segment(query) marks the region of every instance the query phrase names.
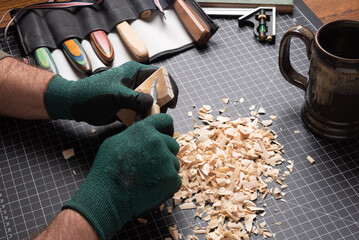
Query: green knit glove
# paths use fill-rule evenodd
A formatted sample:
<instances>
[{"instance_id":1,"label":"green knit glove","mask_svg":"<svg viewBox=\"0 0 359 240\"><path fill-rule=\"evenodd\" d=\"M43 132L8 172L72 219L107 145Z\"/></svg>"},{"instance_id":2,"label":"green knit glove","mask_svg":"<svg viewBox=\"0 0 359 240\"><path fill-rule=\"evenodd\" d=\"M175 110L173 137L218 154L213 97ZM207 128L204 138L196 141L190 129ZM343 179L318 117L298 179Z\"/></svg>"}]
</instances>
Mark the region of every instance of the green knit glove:
<instances>
[{"instance_id":1,"label":"green knit glove","mask_svg":"<svg viewBox=\"0 0 359 240\"><path fill-rule=\"evenodd\" d=\"M180 166L176 155L179 150L179 144L172 138L173 132L173 121L169 115L160 113L150 116L145 119L134 124L123 132L104 141L99 150L87 178L74 196L62 209L70 208L80 213L92 226L96 231L100 239L110 239L116 232L120 230L126 222L146 211L158 206L180 189L181 180L178 174Z\"/></svg>"},{"instance_id":2,"label":"green knit glove","mask_svg":"<svg viewBox=\"0 0 359 240\"><path fill-rule=\"evenodd\" d=\"M55 75L49 82L44 95L44 102L49 116L53 119L69 119L79 121L84 121L93 125L103 125L111 123L118 120L116 113L123 108L131 109L139 113L146 113L152 105L153 101L152 97L148 94L140 93L133 90L151 75L155 71L159 68L131 61L120 66L97 74L77 81L69 81L63 78L59 75ZM172 83L178 94L178 90L176 85L171 78ZM176 106L177 96L175 96L175 102L171 107ZM161 109L162 113L166 110Z\"/></svg>"}]
</instances>

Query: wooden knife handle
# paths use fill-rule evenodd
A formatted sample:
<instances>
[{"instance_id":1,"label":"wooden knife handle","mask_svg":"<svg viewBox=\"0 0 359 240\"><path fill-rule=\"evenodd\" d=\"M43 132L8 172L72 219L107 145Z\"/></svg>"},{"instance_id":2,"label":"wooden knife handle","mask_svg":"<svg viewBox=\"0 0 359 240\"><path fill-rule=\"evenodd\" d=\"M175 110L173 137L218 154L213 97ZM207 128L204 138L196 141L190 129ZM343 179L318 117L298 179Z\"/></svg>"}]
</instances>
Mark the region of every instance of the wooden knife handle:
<instances>
[{"instance_id":1,"label":"wooden knife handle","mask_svg":"<svg viewBox=\"0 0 359 240\"><path fill-rule=\"evenodd\" d=\"M210 38L210 32L209 30L202 21L193 11L187 4L184 0L175 0L173 3L173 7L183 23L184 23L194 39L197 44L202 45L207 43Z\"/></svg>"},{"instance_id":2,"label":"wooden knife handle","mask_svg":"<svg viewBox=\"0 0 359 240\"><path fill-rule=\"evenodd\" d=\"M101 30L97 30L90 33L90 42L95 52L99 58L101 60L107 65L108 65L112 63L114 59L114 50L112 45L105 32Z\"/></svg>"},{"instance_id":3,"label":"wooden knife handle","mask_svg":"<svg viewBox=\"0 0 359 240\"><path fill-rule=\"evenodd\" d=\"M79 41L75 38L71 38L62 42L62 47L63 51L68 58L72 65L80 71L89 76L92 72L92 68L91 63L85 51Z\"/></svg>"},{"instance_id":4,"label":"wooden knife handle","mask_svg":"<svg viewBox=\"0 0 359 240\"><path fill-rule=\"evenodd\" d=\"M133 28L125 21L119 23L116 27L120 35L120 36L126 45L128 49L129 49L139 62L143 62L149 59L149 55L148 50L146 46L142 40L137 34Z\"/></svg>"}]
</instances>

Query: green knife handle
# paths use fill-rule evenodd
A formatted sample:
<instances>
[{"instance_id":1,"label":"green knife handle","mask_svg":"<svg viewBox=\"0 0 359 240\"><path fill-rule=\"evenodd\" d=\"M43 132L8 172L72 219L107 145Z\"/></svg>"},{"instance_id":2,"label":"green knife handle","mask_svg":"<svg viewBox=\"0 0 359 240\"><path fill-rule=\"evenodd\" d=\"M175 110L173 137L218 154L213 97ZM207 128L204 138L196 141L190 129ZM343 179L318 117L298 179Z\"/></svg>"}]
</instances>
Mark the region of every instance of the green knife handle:
<instances>
[{"instance_id":1,"label":"green knife handle","mask_svg":"<svg viewBox=\"0 0 359 240\"><path fill-rule=\"evenodd\" d=\"M59 74L58 69L52 56L48 48L46 47L39 47L41 48L37 48L34 52L34 56L37 64L41 67L56 74Z\"/></svg>"}]
</instances>

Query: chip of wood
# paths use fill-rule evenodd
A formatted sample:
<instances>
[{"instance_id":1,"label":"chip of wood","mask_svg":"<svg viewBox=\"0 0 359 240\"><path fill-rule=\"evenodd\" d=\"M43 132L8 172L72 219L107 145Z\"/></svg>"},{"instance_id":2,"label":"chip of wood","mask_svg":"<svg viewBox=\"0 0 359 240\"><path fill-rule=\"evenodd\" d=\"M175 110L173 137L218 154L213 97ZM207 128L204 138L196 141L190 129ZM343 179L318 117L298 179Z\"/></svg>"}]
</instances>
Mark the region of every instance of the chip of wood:
<instances>
[{"instance_id":1,"label":"chip of wood","mask_svg":"<svg viewBox=\"0 0 359 240\"><path fill-rule=\"evenodd\" d=\"M161 204L159 208L160 211L162 211L164 207L164 204Z\"/></svg>"},{"instance_id":2,"label":"chip of wood","mask_svg":"<svg viewBox=\"0 0 359 240\"><path fill-rule=\"evenodd\" d=\"M143 224L147 223L147 219L141 218L137 218L137 220L139 223L143 223Z\"/></svg>"},{"instance_id":3,"label":"chip of wood","mask_svg":"<svg viewBox=\"0 0 359 240\"><path fill-rule=\"evenodd\" d=\"M228 107L226 107L224 108L219 110L219 113L223 113L227 111L228 109Z\"/></svg>"},{"instance_id":4,"label":"chip of wood","mask_svg":"<svg viewBox=\"0 0 359 240\"><path fill-rule=\"evenodd\" d=\"M178 230L176 224L175 226L171 226L168 228L171 235L175 240L178 240L179 239L179 235Z\"/></svg>"},{"instance_id":5,"label":"chip of wood","mask_svg":"<svg viewBox=\"0 0 359 240\"><path fill-rule=\"evenodd\" d=\"M64 159L66 159L66 160L74 156L75 155L74 152L74 148L72 148L62 151L62 156L63 154Z\"/></svg>"},{"instance_id":6,"label":"chip of wood","mask_svg":"<svg viewBox=\"0 0 359 240\"><path fill-rule=\"evenodd\" d=\"M229 100L229 98L224 98L220 100L222 101L222 102L226 104L228 104Z\"/></svg>"},{"instance_id":7,"label":"chip of wood","mask_svg":"<svg viewBox=\"0 0 359 240\"><path fill-rule=\"evenodd\" d=\"M266 112L264 108L260 107L257 112L259 113L257 114L265 114Z\"/></svg>"},{"instance_id":8,"label":"chip of wood","mask_svg":"<svg viewBox=\"0 0 359 240\"><path fill-rule=\"evenodd\" d=\"M179 206L181 210L192 209L197 208L197 206L192 202L188 202L190 203L184 203Z\"/></svg>"},{"instance_id":9,"label":"chip of wood","mask_svg":"<svg viewBox=\"0 0 359 240\"><path fill-rule=\"evenodd\" d=\"M193 230L193 233L198 234L206 234L207 232L207 230L205 229L201 229L197 230Z\"/></svg>"},{"instance_id":10,"label":"chip of wood","mask_svg":"<svg viewBox=\"0 0 359 240\"><path fill-rule=\"evenodd\" d=\"M172 213L172 207L170 205L168 208L167 206L167 211L168 213Z\"/></svg>"},{"instance_id":11,"label":"chip of wood","mask_svg":"<svg viewBox=\"0 0 359 240\"><path fill-rule=\"evenodd\" d=\"M262 123L262 125L266 127L272 125L273 121L271 120L263 120Z\"/></svg>"},{"instance_id":12,"label":"chip of wood","mask_svg":"<svg viewBox=\"0 0 359 240\"><path fill-rule=\"evenodd\" d=\"M315 161L312 157L308 155L307 158L307 159L312 165Z\"/></svg>"}]
</instances>

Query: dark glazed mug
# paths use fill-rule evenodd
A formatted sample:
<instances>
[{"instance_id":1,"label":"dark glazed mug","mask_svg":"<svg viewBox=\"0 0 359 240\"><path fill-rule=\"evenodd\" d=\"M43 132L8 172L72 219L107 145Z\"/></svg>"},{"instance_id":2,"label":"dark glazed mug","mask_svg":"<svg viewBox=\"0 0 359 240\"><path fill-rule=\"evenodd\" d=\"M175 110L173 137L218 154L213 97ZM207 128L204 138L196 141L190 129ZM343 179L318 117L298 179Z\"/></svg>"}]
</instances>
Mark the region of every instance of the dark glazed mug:
<instances>
[{"instance_id":1,"label":"dark glazed mug","mask_svg":"<svg viewBox=\"0 0 359 240\"><path fill-rule=\"evenodd\" d=\"M302 120L313 133L327 139L336 140L347 140L359 137L359 21L345 20L340 20L328 23L322 26L315 35L307 28L302 26L295 26L290 28L284 35L281 41L279 53L279 67L282 74L287 81L305 91L305 101L302 107L301 114ZM293 36L303 41L306 47L307 56L310 61L309 78L306 77L294 70L290 61L290 41Z\"/></svg>"}]
</instances>

